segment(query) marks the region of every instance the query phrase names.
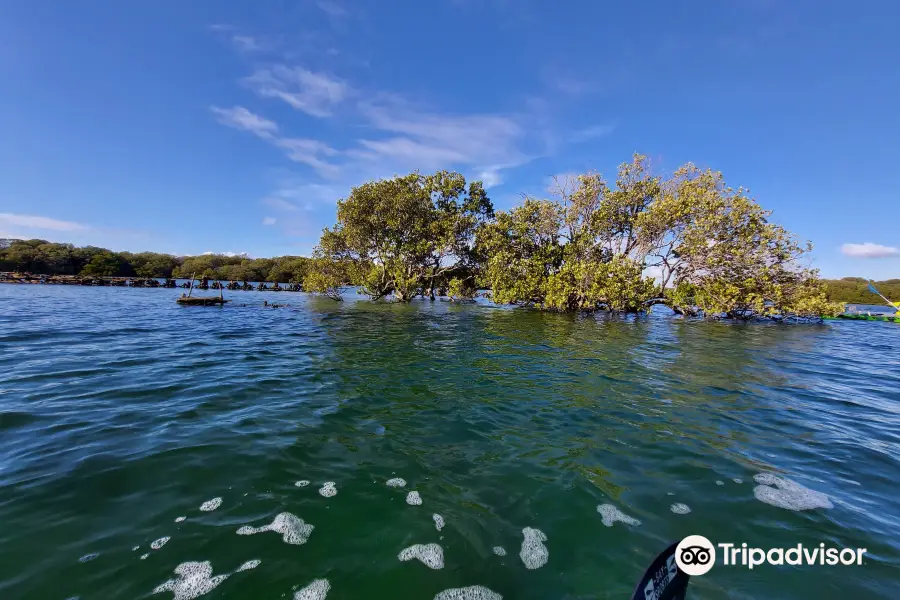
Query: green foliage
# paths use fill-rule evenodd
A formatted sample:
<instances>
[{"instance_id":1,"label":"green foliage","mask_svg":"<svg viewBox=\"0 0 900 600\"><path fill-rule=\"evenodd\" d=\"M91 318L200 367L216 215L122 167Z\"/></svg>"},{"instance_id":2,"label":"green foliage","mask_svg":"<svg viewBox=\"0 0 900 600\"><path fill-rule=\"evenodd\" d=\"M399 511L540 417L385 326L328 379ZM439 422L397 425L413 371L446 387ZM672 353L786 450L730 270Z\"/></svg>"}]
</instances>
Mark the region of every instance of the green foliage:
<instances>
[{"instance_id":1,"label":"green foliage","mask_svg":"<svg viewBox=\"0 0 900 600\"><path fill-rule=\"evenodd\" d=\"M268 280L277 282L302 283L308 273L310 259L306 257L292 256L286 256L273 259L273 264L267 276Z\"/></svg>"},{"instance_id":2,"label":"green foliage","mask_svg":"<svg viewBox=\"0 0 900 600\"><path fill-rule=\"evenodd\" d=\"M107 251L94 254L86 265L81 270L81 275L98 276L128 276L132 275L131 266L118 254Z\"/></svg>"},{"instance_id":3,"label":"green foliage","mask_svg":"<svg viewBox=\"0 0 900 600\"><path fill-rule=\"evenodd\" d=\"M614 188L610 188L600 174L591 173L555 182L553 200L526 199L522 205L502 214L485 227L478 240L487 259L484 278L497 302L535 305L559 311L608 310L633 312L662 301L682 313L739 318L768 317L815 317L833 313L841 308L829 301L815 271L801 264L811 245L801 245L786 229L769 221L769 214L741 189L727 188L720 173L686 164L666 180L652 175L646 157L635 153L631 161L620 165ZM643 274L647 268L659 273L658 285Z\"/></svg>"},{"instance_id":4,"label":"green foliage","mask_svg":"<svg viewBox=\"0 0 900 600\"><path fill-rule=\"evenodd\" d=\"M477 292L473 278L462 278L454 277L449 281L448 288L448 295L454 300L469 300L474 298Z\"/></svg>"},{"instance_id":5,"label":"green foliage","mask_svg":"<svg viewBox=\"0 0 900 600\"><path fill-rule=\"evenodd\" d=\"M714 182L715 186L706 186L693 206L691 218L674 249L679 268L674 272L676 285L691 284L693 291L694 306L707 316L725 315L732 318L752 318L762 316L780 316L815 317L833 313L837 309L829 304L815 270L802 266L802 257L811 250L811 244L802 245L782 227L769 221L770 212L763 209L742 191L724 187L718 174L714 176L707 172L703 176Z\"/></svg>"},{"instance_id":6,"label":"green foliage","mask_svg":"<svg viewBox=\"0 0 900 600\"><path fill-rule=\"evenodd\" d=\"M151 278L155 277L168 278L172 277L174 271L179 265L179 259L171 255L148 252L136 253L138 254L124 253L120 255L131 265L135 275L139 277Z\"/></svg>"},{"instance_id":7,"label":"green foliage","mask_svg":"<svg viewBox=\"0 0 900 600\"><path fill-rule=\"evenodd\" d=\"M307 271L302 283L305 291L322 294L336 301L342 301L341 288L348 279L345 262L319 255L309 261Z\"/></svg>"},{"instance_id":8,"label":"green foliage","mask_svg":"<svg viewBox=\"0 0 900 600\"><path fill-rule=\"evenodd\" d=\"M821 280L825 286L828 300L835 302L840 302L852 304L862 304L883 305L885 301L877 295L869 291L867 287L869 281L863 278L849 277L838 280ZM874 282L874 286L886 297L896 303L900 301L900 280L896 279Z\"/></svg>"},{"instance_id":9,"label":"green foliage","mask_svg":"<svg viewBox=\"0 0 900 600\"><path fill-rule=\"evenodd\" d=\"M562 265L563 247L558 236L564 216L563 208L554 202L527 198L523 204L507 212L497 213L495 222L488 224L479 232L478 241L479 253L488 257L484 275L485 281L492 291L492 297L495 302L506 304L544 304L549 277Z\"/></svg>"},{"instance_id":10,"label":"green foliage","mask_svg":"<svg viewBox=\"0 0 900 600\"><path fill-rule=\"evenodd\" d=\"M193 272L198 277L207 277L214 279L244 281L268 281L286 283L301 283L307 274L309 258L297 256L251 259L245 256L230 256L219 254L181 257L151 252L132 253L128 252L119 253L93 246L77 247L71 245L37 240L0 240L0 271L11 271L50 275L114 276L151 278L190 277Z\"/></svg>"},{"instance_id":11,"label":"green foliage","mask_svg":"<svg viewBox=\"0 0 900 600\"><path fill-rule=\"evenodd\" d=\"M369 182L352 189L348 198L338 201L337 225L324 231L316 251L318 256L342 263L347 277L361 284L365 293L374 299L392 294L398 301L408 301L420 294L429 293L452 272L477 269L479 263L474 246L475 230L493 214L493 208L479 181L467 185L463 176L455 172L440 171L432 175L423 175L417 172L405 176ZM326 261L315 265L330 265Z\"/></svg>"},{"instance_id":12,"label":"green foliage","mask_svg":"<svg viewBox=\"0 0 900 600\"><path fill-rule=\"evenodd\" d=\"M619 312L637 312L643 309L645 301L653 296L656 286L654 279L642 276L643 266L627 257L619 255L606 262L579 260L566 262L560 270L549 277L547 297L544 304L547 308L564 311L604 309Z\"/></svg>"}]
</instances>

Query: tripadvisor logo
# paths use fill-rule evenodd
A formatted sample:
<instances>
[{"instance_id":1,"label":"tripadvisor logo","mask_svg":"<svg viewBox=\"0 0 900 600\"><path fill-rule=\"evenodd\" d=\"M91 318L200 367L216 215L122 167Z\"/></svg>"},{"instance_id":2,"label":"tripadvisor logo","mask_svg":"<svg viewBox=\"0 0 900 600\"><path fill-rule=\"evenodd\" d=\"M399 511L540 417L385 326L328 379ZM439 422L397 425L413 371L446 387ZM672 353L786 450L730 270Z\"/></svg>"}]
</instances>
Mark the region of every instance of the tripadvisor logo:
<instances>
[{"instance_id":1,"label":"tripadvisor logo","mask_svg":"<svg viewBox=\"0 0 900 600\"><path fill-rule=\"evenodd\" d=\"M862 565L867 548L845 548L825 547L824 543L809 548L801 544L788 548L772 548L765 550L761 548L751 547L747 544L721 543L715 545L706 537L698 535L690 535L683 539L676 547L675 559L679 569L688 575L695 576L703 575L710 571L720 557L722 566L744 566L751 570L764 564L775 565L818 565L822 566L853 565Z\"/></svg>"},{"instance_id":2,"label":"tripadvisor logo","mask_svg":"<svg viewBox=\"0 0 900 600\"><path fill-rule=\"evenodd\" d=\"M714 545L706 537L698 535L691 535L684 538L676 547L675 560L680 570L691 576L705 575L715 564L716 558Z\"/></svg>"}]
</instances>

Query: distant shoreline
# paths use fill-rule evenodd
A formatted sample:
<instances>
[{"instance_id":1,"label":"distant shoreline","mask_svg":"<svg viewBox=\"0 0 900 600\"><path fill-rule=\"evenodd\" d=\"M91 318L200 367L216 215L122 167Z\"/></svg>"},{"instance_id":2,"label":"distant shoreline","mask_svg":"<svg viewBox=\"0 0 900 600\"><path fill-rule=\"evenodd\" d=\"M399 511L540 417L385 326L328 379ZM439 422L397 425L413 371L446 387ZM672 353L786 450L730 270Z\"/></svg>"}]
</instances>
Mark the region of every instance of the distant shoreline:
<instances>
[{"instance_id":1,"label":"distant shoreline","mask_svg":"<svg viewBox=\"0 0 900 600\"><path fill-rule=\"evenodd\" d=\"M191 278L169 278L80 276L72 275L53 275L26 273L0 272L0 283L19 285L55 285L109 287L153 288L172 289L186 289L190 287ZM242 281L194 278L194 289L204 290L211 289L218 290L220 286L229 291L283 291L296 292L303 291L301 284L263 281Z\"/></svg>"}]
</instances>

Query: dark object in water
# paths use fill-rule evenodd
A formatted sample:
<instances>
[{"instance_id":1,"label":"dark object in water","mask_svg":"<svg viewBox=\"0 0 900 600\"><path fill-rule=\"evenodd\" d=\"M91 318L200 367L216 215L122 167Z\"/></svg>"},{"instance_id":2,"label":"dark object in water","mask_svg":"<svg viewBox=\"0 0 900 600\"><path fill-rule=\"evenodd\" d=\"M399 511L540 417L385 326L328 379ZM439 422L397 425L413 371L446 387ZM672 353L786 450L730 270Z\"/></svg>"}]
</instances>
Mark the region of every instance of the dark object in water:
<instances>
[{"instance_id":1,"label":"dark object in water","mask_svg":"<svg viewBox=\"0 0 900 600\"><path fill-rule=\"evenodd\" d=\"M191 295L193 287L194 276L192 273L191 284L188 294L184 294L176 300L177 303L182 305L203 306L220 306L230 301L224 299L223 292L224 285L219 287L220 295L219 297L192 297Z\"/></svg>"},{"instance_id":2,"label":"dark object in water","mask_svg":"<svg viewBox=\"0 0 900 600\"><path fill-rule=\"evenodd\" d=\"M656 558L644 574L633 593L632 600L643 600L647 599L662 600L684 600L690 577L678 568L675 560L675 556L679 542L674 542Z\"/></svg>"},{"instance_id":3,"label":"dark object in water","mask_svg":"<svg viewBox=\"0 0 900 600\"><path fill-rule=\"evenodd\" d=\"M176 300L177 304L188 305L198 305L202 306L221 305L231 301L216 297L197 297L185 296L183 295Z\"/></svg>"}]
</instances>

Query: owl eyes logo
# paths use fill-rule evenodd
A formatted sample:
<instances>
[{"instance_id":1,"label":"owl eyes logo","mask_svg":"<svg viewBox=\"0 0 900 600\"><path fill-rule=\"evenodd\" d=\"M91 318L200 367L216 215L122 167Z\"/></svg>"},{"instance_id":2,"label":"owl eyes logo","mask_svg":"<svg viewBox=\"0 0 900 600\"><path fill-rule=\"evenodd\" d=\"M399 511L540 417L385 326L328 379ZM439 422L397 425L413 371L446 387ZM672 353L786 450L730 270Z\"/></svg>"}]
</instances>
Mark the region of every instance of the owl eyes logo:
<instances>
[{"instance_id":1,"label":"owl eyes logo","mask_svg":"<svg viewBox=\"0 0 900 600\"><path fill-rule=\"evenodd\" d=\"M688 565L704 565L708 563L711 558L709 549L702 546L691 546L682 549L680 557L682 562Z\"/></svg>"},{"instance_id":2,"label":"owl eyes logo","mask_svg":"<svg viewBox=\"0 0 900 600\"><path fill-rule=\"evenodd\" d=\"M704 536L692 535L683 539L677 546L675 556L677 566L686 574L692 576L698 576L706 573L715 565L715 552L713 544Z\"/></svg>"}]
</instances>

